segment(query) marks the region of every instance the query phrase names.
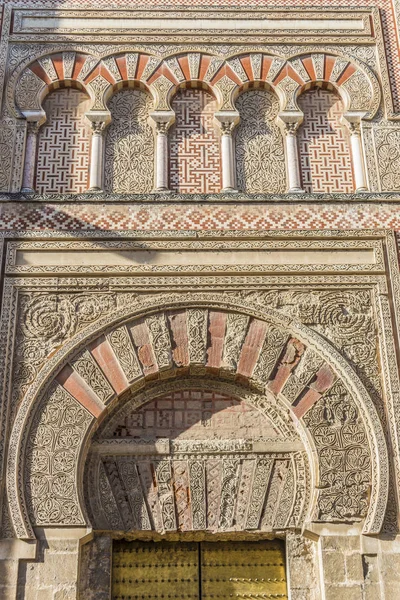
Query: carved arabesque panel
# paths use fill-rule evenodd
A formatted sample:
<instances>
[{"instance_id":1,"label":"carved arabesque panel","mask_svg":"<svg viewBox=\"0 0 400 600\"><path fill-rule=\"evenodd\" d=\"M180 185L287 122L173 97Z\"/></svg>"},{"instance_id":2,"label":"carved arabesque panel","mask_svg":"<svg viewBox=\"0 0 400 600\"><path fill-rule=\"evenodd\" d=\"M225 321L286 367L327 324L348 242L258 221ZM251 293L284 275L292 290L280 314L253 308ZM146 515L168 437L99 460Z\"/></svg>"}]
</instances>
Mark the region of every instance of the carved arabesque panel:
<instances>
[{"instance_id":1,"label":"carved arabesque panel","mask_svg":"<svg viewBox=\"0 0 400 600\"><path fill-rule=\"evenodd\" d=\"M371 478L371 464L369 447L365 429L356 406L352 399L341 383L337 382L331 390L306 413L304 419L314 439L319 457L319 472L318 499L316 519L323 522L332 521L346 521L349 517L362 519L366 514L368 507L368 496Z\"/></svg>"},{"instance_id":2,"label":"carved arabesque panel","mask_svg":"<svg viewBox=\"0 0 400 600\"><path fill-rule=\"evenodd\" d=\"M28 509L32 522L38 525L62 524L79 525L84 523L79 506L76 483L78 456L81 444L91 420L89 413L61 387L56 385L45 398L33 419L27 444L25 465L27 485L26 494Z\"/></svg>"},{"instance_id":3,"label":"carved arabesque panel","mask_svg":"<svg viewBox=\"0 0 400 600\"><path fill-rule=\"evenodd\" d=\"M400 190L400 129L394 129L376 128L374 131L374 136L379 175L380 183L380 187L382 191L396 191Z\"/></svg>"},{"instance_id":4,"label":"carved arabesque panel","mask_svg":"<svg viewBox=\"0 0 400 600\"><path fill-rule=\"evenodd\" d=\"M149 94L141 90L126 89L118 92L112 97L108 104L112 117L112 121L106 132L105 155L105 188L107 192L122 193L144 193L149 192L153 189L154 169L154 133L148 122L150 112L152 108L152 100Z\"/></svg>"},{"instance_id":5,"label":"carved arabesque panel","mask_svg":"<svg viewBox=\"0 0 400 600\"><path fill-rule=\"evenodd\" d=\"M240 121L237 127L235 136L236 152L237 185L239 190L248 193L283 193L286 188L285 155L282 133L276 122L276 118L279 111L279 104L278 99L273 93L266 90L259 89L243 92L236 101L236 107L240 114Z\"/></svg>"}]
</instances>

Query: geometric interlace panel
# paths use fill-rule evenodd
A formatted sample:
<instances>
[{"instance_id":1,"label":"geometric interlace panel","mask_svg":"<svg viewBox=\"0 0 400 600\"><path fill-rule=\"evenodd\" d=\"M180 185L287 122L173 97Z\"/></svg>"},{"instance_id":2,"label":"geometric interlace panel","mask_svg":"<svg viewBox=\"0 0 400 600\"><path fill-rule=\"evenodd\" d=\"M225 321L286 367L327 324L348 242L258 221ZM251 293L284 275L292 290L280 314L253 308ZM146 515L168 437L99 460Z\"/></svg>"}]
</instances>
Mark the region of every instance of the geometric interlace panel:
<instances>
[{"instance_id":1,"label":"geometric interlace panel","mask_svg":"<svg viewBox=\"0 0 400 600\"><path fill-rule=\"evenodd\" d=\"M89 154L91 136L89 123L84 115L89 109L90 99L81 91L70 88L53 91L45 100L43 105L47 118L46 122L39 131L36 179L36 188L39 194L58 193L82 193L86 191L88 186Z\"/></svg>"},{"instance_id":2,"label":"geometric interlace panel","mask_svg":"<svg viewBox=\"0 0 400 600\"><path fill-rule=\"evenodd\" d=\"M348 130L340 121L343 111L343 104L339 97L331 91L315 88L302 94L297 102L304 113L304 120L299 129L298 136L303 188L307 193L316 192L329 193L333 192L350 193L354 191L353 179Z\"/></svg>"},{"instance_id":3,"label":"geometric interlace panel","mask_svg":"<svg viewBox=\"0 0 400 600\"><path fill-rule=\"evenodd\" d=\"M281 540L270 540L250 542L149 542L140 542L114 541L113 551L112 600L131 600L188 599L197 600L235 598L287 598L287 589L285 567L285 547Z\"/></svg>"},{"instance_id":4,"label":"geometric interlace panel","mask_svg":"<svg viewBox=\"0 0 400 600\"><path fill-rule=\"evenodd\" d=\"M171 190L183 193L218 193L221 189L220 143L213 120L216 109L216 102L208 92L200 89L183 89L178 92L171 103L176 115L175 123L171 128L169 137L170 145L170 186Z\"/></svg>"}]
</instances>

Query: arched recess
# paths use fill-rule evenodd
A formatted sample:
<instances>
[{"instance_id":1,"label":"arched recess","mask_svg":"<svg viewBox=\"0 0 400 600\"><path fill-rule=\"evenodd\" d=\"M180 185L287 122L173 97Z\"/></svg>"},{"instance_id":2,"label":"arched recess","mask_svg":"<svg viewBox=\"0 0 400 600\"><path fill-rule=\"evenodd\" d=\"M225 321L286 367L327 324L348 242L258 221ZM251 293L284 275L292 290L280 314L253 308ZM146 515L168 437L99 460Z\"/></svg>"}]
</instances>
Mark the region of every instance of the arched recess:
<instances>
[{"instance_id":1,"label":"arched recess","mask_svg":"<svg viewBox=\"0 0 400 600\"><path fill-rule=\"evenodd\" d=\"M131 307L110 321L106 319L69 342L50 360L26 395L15 422L11 438L7 474L7 489L13 521L18 537L33 537L32 525L46 522L50 525L83 523L82 473L78 467L85 460L86 445L100 424L115 407L156 385L158 381L186 376L211 380L232 380L253 396L250 402L261 407L269 405L279 419L281 411L300 435L305 448L313 479L309 492L312 498L308 520L363 522L364 532L379 533L385 511L388 481L388 460L383 431L369 395L345 359L315 332L268 308L261 310L238 304L234 308L223 298L201 293L197 298L153 299L146 310L141 305L136 312ZM54 507L55 494L61 490L63 500Z\"/></svg>"},{"instance_id":2,"label":"arched recess","mask_svg":"<svg viewBox=\"0 0 400 600\"><path fill-rule=\"evenodd\" d=\"M235 131L236 173L237 186L240 191L250 193L283 193L286 189L285 154L283 137L282 132L276 121L279 111L279 99L272 91L263 87L256 88L246 89L240 93L235 103L240 119Z\"/></svg>"},{"instance_id":3,"label":"arched recess","mask_svg":"<svg viewBox=\"0 0 400 600\"><path fill-rule=\"evenodd\" d=\"M149 117L153 104L152 98L148 92L142 89L125 88L115 92L109 100L107 106L111 116L111 122L107 128L105 137L104 176L104 186L106 192L115 193L149 193L154 187L154 132L149 123Z\"/></svg>"},{"instance_id":4,"label":"arched recess","mask_svg":"<svg viewBox=\"0 0 400 600\"><path fill-rule=\"evenodd\" d=\"M64 87L50 92L43 102L43 109L46 115L46 122L39 128L36 169L36 189L39 194L64 193L82 193L87 190L88 182L90 143L90 130L89 123L85 116L90 107L91 102L89 96L81 90L70 87Z\"/></svg>"},{"instance_id":5,"label":"arched recess","mask_svg":"<svg viewBox=\"0 0 400 600\"><path fill-rule=\"evenodd\" d=\"M170 190L182 193L218 193L221 189L221 164L220 141L214 121L214 116L217 109L217 101L208 90L197 87L180 87L171 101L171 107L175 115L175 121L169 132L169 160Z\"/></svg>"},{"instance_id":6,"label":"arched recess","mask_svg":"<svg viewBox=\"0 0 400 600\"><path fill-rule=\"evenodd\" d=\"M320 87L312 87L301 94L297 102L303 114L303 120L297 132L303 188L305 192L328 193L340 192L345 193L353 193L354 189L349 130L343 123L344 105L339 95L332 89L324 89Z\"/></svg>"},{"instance_id":7,"label":"arched recess","mask_svg":"<svg viewBox=\"0 0 400 600\"><path fill-rule=\"evenodd\" d=\"M83 479L86 507L90 524L94 529L123 531L140 530L162 533L172 531L208 531L214 533L232 531L269 531L301 526L309 507L311 486L310 467L304 443L284 410L266 395L256 393L223 378L185 376L153 384L146 391L133 395L103 423L91 443Z\"/></svg>"}]
</instances>

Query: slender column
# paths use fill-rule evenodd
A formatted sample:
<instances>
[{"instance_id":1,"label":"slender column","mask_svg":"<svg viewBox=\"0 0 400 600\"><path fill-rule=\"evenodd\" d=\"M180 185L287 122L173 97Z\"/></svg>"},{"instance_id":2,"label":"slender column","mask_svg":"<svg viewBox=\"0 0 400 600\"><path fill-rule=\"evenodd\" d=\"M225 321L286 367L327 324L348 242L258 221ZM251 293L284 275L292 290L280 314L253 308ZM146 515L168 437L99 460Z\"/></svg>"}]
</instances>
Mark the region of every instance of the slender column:
<instances>
[{"instance_id":1,"label":"slender column","mask_svg":"<svg viewBox=\"0 0 400 600\"><path fill-rule=\"evenodd\" d=\"M298 122L294 123L285 123L285 135L286 149L287 163L288 185L288 193L299 193L303 192L301 181L301 175L298 150L297 141L297 131L299 124Z\"/></svg>"},{"instance_id":2,"label":"slender column","mask_svg":"<svg viewBox=\"0 0 400 600\"><path fill-rule=\"evenodd\" d=\"M91 121L92 135L90 166L90 172L89 191L98 192L103 191L103 163L104 141L104 132L106 127L106 123L102 121Z\"/></svg>"},{"instance_id":3,"label":"slender column","mask_svg":"<svg viewBox=\"0 0 400 600\"><path fill-rule=\"evenodd\" d=\"M350 139L353 167L355 182L355 192L363 192L368 191L364 162L361 134L361 126L360 122L349 122Z\"/></svg>"},{"instance_id":4,"label":"slender column","mask_svg":"<svg viewBox=\"0 0 400 600\"><path fill-rule=\"evenodd\" d=\"M236 183L236 168L234 152L233 131L240 119L240 114L236 111L226 111L217 111L214 116L219 125L221 132L221 152L222 174L222 192L237 192Z\"/></svg>"},{"instance_id":5,"label":"slender column","mask_svg":"<svg viewBox=\"0 0 400 600\"><path fill-rule=\"evenodd\" d=\"M35 193L34 183L36 164L38 134L40 127L40 121L28 121L27 128L27 134L25 150L25 158L23 174L22 189L21 191L27 193Z\"/></svg>"},{"instance_id":6,"label":"slender column","mask_svg":"<svg viewBox=\"0 0 400 600\"><path fill-rule=\"evenodd\" d=\"M175 120L175 112L170 110L168 111L155 111L150 114L150 116L154 123L156 135L156 150L155 167L154 188L153 192L157 193L169 191L169 178L168 174L169 152L168 130Z\"/></svg>"},{"instance_id":7,"label":"slender column","mask_svg":"<svg viewBox=\"0 0 400 600\"><path fill-rule=\"evenodd\" d=\"M222 192L233 192L237 191L235 185L235 167L233 143L232 133L235 125L233 122L221 122L221 130L222 134L221 139L221 151L222 173Z\"/></svg>"},{"instance_id":8,"label":"slender column","mask_svg":"<svg viewBox=\"0 0 400 600\"><path fill-rule=\"evenodd\" d=\"M156 192L164 192L169 190L168 183L168 133L169 123L165 122L156 122L156 144L155 189Z\"/></svg>"}]
</instances>

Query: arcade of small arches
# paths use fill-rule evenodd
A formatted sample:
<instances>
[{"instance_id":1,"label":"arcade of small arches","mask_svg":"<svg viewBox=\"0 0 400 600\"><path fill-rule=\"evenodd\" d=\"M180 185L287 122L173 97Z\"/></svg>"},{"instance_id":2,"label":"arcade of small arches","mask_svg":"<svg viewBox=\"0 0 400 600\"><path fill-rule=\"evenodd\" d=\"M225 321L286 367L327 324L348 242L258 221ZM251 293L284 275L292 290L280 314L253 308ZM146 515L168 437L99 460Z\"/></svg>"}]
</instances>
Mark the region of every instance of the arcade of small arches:
<instances>
[{"instance_id":1,"label":"arcade of small arches","mask_svg":"<svg viewBox=\"0 0 400 600\"><path fill-rule=\"evenodd\" d=\"M364 162L361 120L373 118L380 105L379 85L373 73L345 58L322 53L297 56L289 60L261 53L242 55L226 60L200 53L186 53L163 59L140 53L125 53L100 59L77 52L65 52L39 58L21 73L13 92L16 113L28 121L22 187L24 192L55 193L81 193L85 191L104 191L110 193L143 193L173 191L181 193L211 193L240 191L247 193L320 192L340 192L367 191L368 184Z\"/></svg>"}]
</instances>

